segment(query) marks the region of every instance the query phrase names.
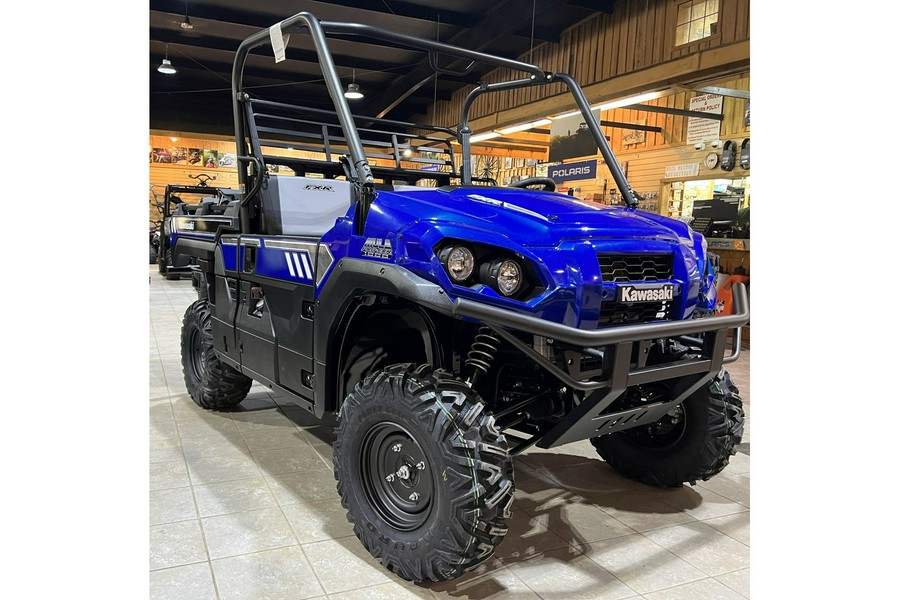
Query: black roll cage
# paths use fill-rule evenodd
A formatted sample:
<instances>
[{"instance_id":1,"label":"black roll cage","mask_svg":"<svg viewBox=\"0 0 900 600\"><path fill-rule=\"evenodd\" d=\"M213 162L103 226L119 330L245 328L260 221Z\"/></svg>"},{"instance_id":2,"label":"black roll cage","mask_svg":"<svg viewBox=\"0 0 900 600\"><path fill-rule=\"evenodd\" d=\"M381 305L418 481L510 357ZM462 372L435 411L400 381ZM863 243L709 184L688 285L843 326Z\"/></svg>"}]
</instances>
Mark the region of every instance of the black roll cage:
<instances>
[{"instance_id":1,"label":"black roll cage","mask_svg":"<svg viewBox=\"0 0 900 600\"><path fill-rule=\"evenodd\" d=\"M457 132L445 128L429 127L433 131L442 131L456 136L460 143L463 157L460 173L463 185L471 185L473 181L470 165L472 131L469 126L468 112L476 98L486 93L561 82L569 88L627 206L634 208L638 203L618 163L582 90L575 80L567 74L547 72L535 65L358 23L321 21L309 12L300 12L267 29L259 31L243 41L236 52L232 75L232 95L239 182L244 195L241 201L240 218L241 231L251 232L250 201L262 186L266 173L256 132L246 130L253 125L253 119L248 117L244 107L254 102L258 107L262 101L250 99L250 95L243 90L243 69L250 50L271 42L271 31L280 31L281 35L305 30L311 37L327 89L334 105L336 118L343 134L341 141L350 153L346 177L355 184L359 205L357 212L362 222L357 224L357 231L362 231L369 207L375 196L375 178L365 152L357 123L362 118L354 116L344 95L338 74L327 43L328 36L370 39L391 42L399 46L428 52L430 66L438 73L459 77L471 72L476 64L486 64L526 73L527 78L480 85L470 92L463 105ZM469 60L469 64L461 70L451 70L439 65L440 55ZM366 117L365 123L385 124L391 121ZM256 147L248 147L248 136ZM247 173L247 166L253 166L253 172Z\"/></svg>"},{"instance_id":2,"label":"black roll cage","mask_svg":"<svg viewBox=\"0 0 900 600\"><path fill-rule=\"evenodd\" d=\"M176 194L205 194L209 197L216 197L220 202L231 195L221 191L221 188L210 186L204 184L194 185L168 184L165 189L163 205L163 214L164 218L168 218L172 216L172 207L184 202L179 199L178 201L173 200L172 196Z\"/></svg>"}]
</instances>

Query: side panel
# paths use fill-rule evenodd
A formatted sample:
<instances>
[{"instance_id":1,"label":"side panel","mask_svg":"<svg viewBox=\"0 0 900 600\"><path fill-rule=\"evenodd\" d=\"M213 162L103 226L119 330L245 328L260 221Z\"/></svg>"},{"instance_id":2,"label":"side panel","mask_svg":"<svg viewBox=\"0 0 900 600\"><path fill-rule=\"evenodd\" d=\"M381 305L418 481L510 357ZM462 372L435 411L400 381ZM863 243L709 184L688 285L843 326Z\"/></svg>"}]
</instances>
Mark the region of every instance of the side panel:
<instances>
[{"instance_id":1,"label":"side panel","mask_svg":"<svg viewBox=\"0 0 900 600\"><path fill-rule=\"evenodd\" d=\"M213 244L218 228L234 228L237 223L235 218L220 216L175 216L170 219L167 229L168 233L166 237L168 242L166 246L172 248L171 266L180 267L188 266L198 254L198 248L202 248L205 243Z\"/></svg>"},{"instance_id":2,"label":"side panel","mask_svg":"<svg viewBox=\"0 0 900 600\"><path fill-rule=\"evenodd\" d=\"M238 339L242 348L241 357L242 368L252 376L259 376L307 398L312 398L311 380L313 371L312 350L312 327L315 268L314 259L318 241L259 236L241 236L236 265L240 273L240 291L237 318Z\"/></svg>"},{"instance_id":3,"label":"side panel","mask_svg":"<svg viewBox=\"0 0 900 600\"><path fill-rule=\"evenodd\" d=\"M261 239L256 236L240 236L238 247L238 267L240 274L238 285L238 300L235 324L240 352L240 360L242 368L248 375L278 383L275 374L277 369L276 352L276 337L264 287L257 273L257 265Z\"/></svg>"},{"instance_id":4,"label":"side panel","mask_svg":"<svg viewBox=\"0 0 900 600\"><path fill-rule=\"evenodd\" d=\"M238 248L236 235L227 237L223 237L215 250L214 270L215 302L213 307L212 324L214 347L218 353L226 356L238 364L241 357L237 339L234 330L234 321L238 303L238 288L237 273L235 269Z\"/></svg>"},{"instance_id":5,"label":"side panel","mask_svg":"<svg viewBox=\"0 0 900 600\"><path fill-rule=\"evenodd\" d=\"M278 366L277 375L279 384L311 399L310 377L313 372L312 350L314 305L315 257L319 240L311 239L288 239L279 238L264 238L260 251L257 272L267 278L263 282L267 302L271 310L273 325L277 340Z\"/></svg>"}]
</instances>

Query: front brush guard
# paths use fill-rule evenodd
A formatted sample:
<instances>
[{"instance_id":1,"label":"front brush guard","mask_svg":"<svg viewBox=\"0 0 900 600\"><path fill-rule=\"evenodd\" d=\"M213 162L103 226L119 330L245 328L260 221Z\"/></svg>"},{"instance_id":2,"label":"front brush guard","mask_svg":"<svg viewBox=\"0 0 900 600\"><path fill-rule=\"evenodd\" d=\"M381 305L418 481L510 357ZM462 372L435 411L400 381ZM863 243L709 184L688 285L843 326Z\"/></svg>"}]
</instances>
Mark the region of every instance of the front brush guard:
<instances>
[{"instance_id":1,"label":"front brush guard","mask_svg":"<svg viewBox=\"0 0 900 600\"><path fill-rule=\"evenodd\" d=\"M727 316L613 327L592 331L584 330L460 298L455 301L454 312L455 316L475 319L491 327L494 332L543 367L566 385L587 393L584 399L558 423L550 429L522 442L511 452L515 454L535 443L542 448L549 448L584 439L591 438L654 422L683 401L718 373L723 364L735 361L740 353L741 328L749 322L749 305L746 287L738 282L732 290L735 313ZM608 356L609 366L599 378L577 379L537 352L510 330L541 336ZM675 378L683 380L674 398L612 413L603 412L630 387ZM699 356L689 356L669 362L647 366L646 359L651 345L655 339L676 339L700 348ZM728 331L734 331L731 354L724 356ZM637 344L637 360L631 360Z\"/></svg>"}]
</instances>

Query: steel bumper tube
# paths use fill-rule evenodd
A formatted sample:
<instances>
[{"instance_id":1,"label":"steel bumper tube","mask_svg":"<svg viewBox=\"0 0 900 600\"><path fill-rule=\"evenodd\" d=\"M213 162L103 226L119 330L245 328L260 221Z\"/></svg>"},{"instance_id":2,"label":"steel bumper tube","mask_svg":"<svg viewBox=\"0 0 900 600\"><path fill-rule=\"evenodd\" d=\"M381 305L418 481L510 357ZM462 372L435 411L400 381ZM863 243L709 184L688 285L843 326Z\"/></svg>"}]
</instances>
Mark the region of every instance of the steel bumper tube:
<instances>
[{"instance_id":1,"label":"steel bumper tube","mask_svg":"<svg viewBox=\"0 0 900 600\"><path fill-rule=\"evenodd\" d=\"M595 330L585 330L557 323L460 298L456 300L454 311L455 316L474 318L487 324L506 327L550 338L583 347L597 347L621 342L674 337L724 329L737 329L749 323L749 305L746 286L737 282L732 289L735 314L726 316L621 326Z\"/></svg>"},{"instance_id":2,"label":"steel bumper tube","mask_svg":"<svg viewBox=\"0 0 900 600\"><path fill-rule=\"evenodd\" d=\"M558 423L512 450L513 455L534 443L543 448L549 448L654 422L689 396L719 371L723 364L736 360L740 352L740 328L750 322L747 290L743 284L734 284L733 291L735 314L719 317L613 327L592 331L580 329L458 298L454 306L454 315L478 320L493 328L499 336L534 360L566 385L584 394L583 399ZM539 354L508 329L516 330L542 336L588 350L604 347L611 362L601 377L583 379L568 373ZM615 401L631 386L676 379L681 382L673 396L663 401L632 408L613 408ZM676 338L702 347L699 356L687 357L663 364L647 365L645 356L651 339ZM727 330L734 330L733 349L729 356L724 356ZM641 357L634 363L632 357L634 348Z\"/></svg>"}]
</instances>

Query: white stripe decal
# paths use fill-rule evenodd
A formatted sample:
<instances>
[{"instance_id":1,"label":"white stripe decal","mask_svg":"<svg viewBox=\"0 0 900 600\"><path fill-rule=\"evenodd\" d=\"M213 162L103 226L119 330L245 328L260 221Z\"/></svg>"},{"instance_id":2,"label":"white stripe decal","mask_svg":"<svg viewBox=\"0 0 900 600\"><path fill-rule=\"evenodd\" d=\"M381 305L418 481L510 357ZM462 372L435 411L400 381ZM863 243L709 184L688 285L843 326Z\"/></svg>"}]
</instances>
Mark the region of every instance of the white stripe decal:
<instances>
[{"instance_id":1,"label":"white stripe decal","mask_svg":"<svg viewBox=\"0 0 900 600\"><path fill-rule=\"evenodd\" d=\"M291 276L294 277L296 276L291 260L291 256L289 253L285 253L284 257L285 256L288 268Z\"/></svg>"},{"instance_id":2,"label":"white stripe decal","mask_svg":"<svg viewBox=\"0 0 900 600\"><path fill-rule=\"evenodd\" d=\"M300 255L307 273L309 274L308 277L309 279L313 279L313 271L307 254L304 252Z\"/></svg>"},{"instance_id":3,"label":"white stripe decal","mask_svg":"<svg viewBox=\"0 0 900 600\"><path fill-rule=\"evenodd\" d=\"M292 253L291 255L297 268L298 276L304 278L309 278L302 266L299 259L298 254Z\"/></svg>"}]
</instances>

